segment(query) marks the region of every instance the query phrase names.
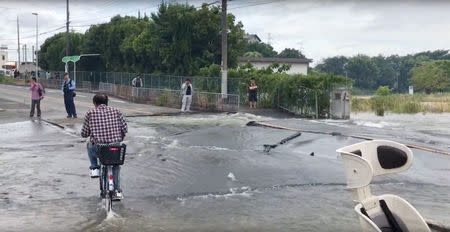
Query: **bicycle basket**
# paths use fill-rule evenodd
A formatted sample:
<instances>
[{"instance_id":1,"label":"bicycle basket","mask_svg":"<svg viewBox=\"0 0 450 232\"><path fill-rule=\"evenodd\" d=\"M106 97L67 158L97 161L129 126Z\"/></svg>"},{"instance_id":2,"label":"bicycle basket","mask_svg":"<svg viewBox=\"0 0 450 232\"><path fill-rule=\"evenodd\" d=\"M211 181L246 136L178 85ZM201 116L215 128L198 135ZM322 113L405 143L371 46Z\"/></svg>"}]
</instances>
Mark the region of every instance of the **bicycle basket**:
<instances>
[{"instance_id":1,"label":"bicycle basket","mask_svg":"<svg viewBox=\"0 0 450 232\"><path fill-rule=\"evenodd\" d=\"M101 164L106 165L123 165L124 163L126 150L126 146L127 145L123 144L122 145L112 146L102 146L100 147L99 158Z\"/></svg>"}]
</instances>

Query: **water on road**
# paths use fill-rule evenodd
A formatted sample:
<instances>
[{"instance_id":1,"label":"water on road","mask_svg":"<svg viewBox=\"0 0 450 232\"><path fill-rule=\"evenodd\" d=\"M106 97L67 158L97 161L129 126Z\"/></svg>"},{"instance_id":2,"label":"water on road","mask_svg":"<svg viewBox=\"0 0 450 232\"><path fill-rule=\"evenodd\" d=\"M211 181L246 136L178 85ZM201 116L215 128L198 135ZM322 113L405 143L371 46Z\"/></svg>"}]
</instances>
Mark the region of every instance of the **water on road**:
<instances>
[{"instance_id":1,"label":"water on road","mask_svg":"<svg viewBox=\"0 0 450 232\"><path fill-rule=\"evenodd\" d=\"M114 205L114 214L106 216L99 197L98 180L89 178L86 145L78 135L39 121L24 121L0 124L0 223L0 231L361 231L353 208L352 195L345 187L343 163L335 152L337 148L362 141L354 138L306 133L288 143L273 150L268 154L263 152L263 144L273 144L294 133L290 131L245 126L248 121L255 120L297 128L328 132L337 131L347 134L355 133L431 145L448 150L449 139L448 121L450 117L414 115L399 119L386 117L382 119L368 115L355 115L354 119L346 121L283 119L264 118L248 114L201 114L180 116L129 118L128 151L121 178L125 199ZM399 195L413 204L425 217L450 224L450 157L417 150L413 150L415 156L413 165L410 170L400 174L376 178L372 186L374 194L392 193ZM431 125L418 122L422 117L435 117Z\"/></svg>"}]
</instances>

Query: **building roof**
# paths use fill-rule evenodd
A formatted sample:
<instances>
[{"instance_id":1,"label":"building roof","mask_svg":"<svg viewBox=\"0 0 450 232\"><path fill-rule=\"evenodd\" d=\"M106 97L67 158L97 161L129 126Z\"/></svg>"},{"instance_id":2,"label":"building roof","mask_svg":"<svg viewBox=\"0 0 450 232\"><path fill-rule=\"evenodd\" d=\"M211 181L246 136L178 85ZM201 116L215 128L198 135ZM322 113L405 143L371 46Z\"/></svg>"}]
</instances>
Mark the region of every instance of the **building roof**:
<instances>
[{"instance_id":1,"label":"building roof","mask_svg":"<svg viewBox=\"0 0 450 232\"><path fill-rule=\"evenodd\" d=\"M261 42L261 40L258 36L257 34L245 34L244 37L244 39L248 40L253 39L259 42Z\"/></svg>"},{"instance_id":2,"label":"building roof","mask_svg":"<svg viewBox=\"0 0 450 232\"><path fill-rule=\"evenodd\" d=\"M293 63L308 64L312 62L312 59L308 59L290 58L286 58L268 57L239 57L238 60L240 62L257 62L276 63Z\"/></svg>"}]
</instances>

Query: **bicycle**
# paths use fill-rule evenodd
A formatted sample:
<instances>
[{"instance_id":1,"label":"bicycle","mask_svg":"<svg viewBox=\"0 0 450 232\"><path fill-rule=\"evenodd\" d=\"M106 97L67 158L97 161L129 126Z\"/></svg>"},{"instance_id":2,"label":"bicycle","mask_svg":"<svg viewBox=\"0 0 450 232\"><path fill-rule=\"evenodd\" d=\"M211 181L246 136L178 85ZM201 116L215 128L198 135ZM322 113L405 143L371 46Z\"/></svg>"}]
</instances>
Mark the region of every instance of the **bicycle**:
<instances>
[{"instance_id":1,"label":"bicycle","mask_svg":"<svg viewBox=\"0 0 450 232\"><path fill-rule=\"evenodd\" d=\"M105 200L105 208L107 212L111 211L112 207L113 196L115 192L114 183L113 165L122 165L124 164L126 149L126 144L120 143L121 144L106 145L100 147L99 155L100 165L100 176L99 180L100 184L100 194L101 198Z\"/></svg>"}]
</instances>

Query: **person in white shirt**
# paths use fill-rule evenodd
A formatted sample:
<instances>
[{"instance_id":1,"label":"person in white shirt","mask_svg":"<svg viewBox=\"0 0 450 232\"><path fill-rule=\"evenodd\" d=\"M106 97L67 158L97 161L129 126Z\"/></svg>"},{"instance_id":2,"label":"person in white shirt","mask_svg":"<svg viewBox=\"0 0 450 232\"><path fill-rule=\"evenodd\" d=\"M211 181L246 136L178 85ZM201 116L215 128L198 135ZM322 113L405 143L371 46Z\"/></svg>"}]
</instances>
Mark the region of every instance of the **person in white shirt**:
<instances>
[{"instance_id":1,"label":"person in white shirt","mask_svg":"<svg viewBox=\"0 0 450 232\"><path fill-rule=\"evenodd\" d=\"M192 102L192 96L194 92L194 89L191 83L190 79L186 79L185 83L182 84L181 90L183 98L182 99L182 106L181 110L182 112L186 111L190 111L190 106Z\"/></svg>"}]
</instances>

